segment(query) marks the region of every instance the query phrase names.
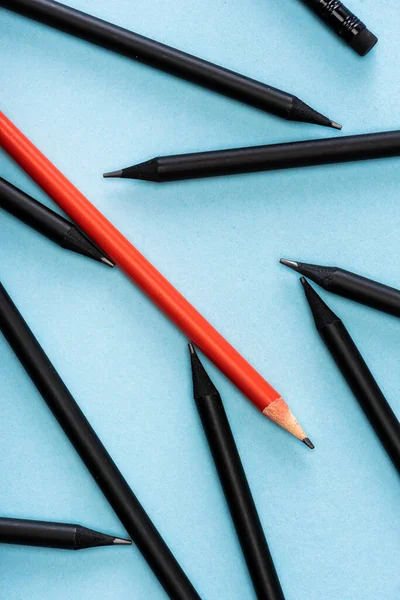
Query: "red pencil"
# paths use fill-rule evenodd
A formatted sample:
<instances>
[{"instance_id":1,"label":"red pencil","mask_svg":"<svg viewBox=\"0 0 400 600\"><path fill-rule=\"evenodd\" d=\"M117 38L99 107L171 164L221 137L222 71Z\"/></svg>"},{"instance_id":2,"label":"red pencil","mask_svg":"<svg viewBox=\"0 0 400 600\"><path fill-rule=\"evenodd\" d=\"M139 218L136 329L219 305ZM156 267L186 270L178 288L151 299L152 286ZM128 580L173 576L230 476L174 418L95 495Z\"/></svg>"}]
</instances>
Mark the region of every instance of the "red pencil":
<instances>
[{"instance_id":1,"label":"red pencil","mask_svg":"<svg viewBox=\"0 0 400 600\"><path fill-rule=\"evenodd\" d=\"M151 264L66 178L22 133L4 114L0 111L0 145L93 241L109 255L112 259L130 278L231 381L255 404L262 413L311 447L311 443L286 403L272 387L222 336Z\"/></svg>"}]
</instances>

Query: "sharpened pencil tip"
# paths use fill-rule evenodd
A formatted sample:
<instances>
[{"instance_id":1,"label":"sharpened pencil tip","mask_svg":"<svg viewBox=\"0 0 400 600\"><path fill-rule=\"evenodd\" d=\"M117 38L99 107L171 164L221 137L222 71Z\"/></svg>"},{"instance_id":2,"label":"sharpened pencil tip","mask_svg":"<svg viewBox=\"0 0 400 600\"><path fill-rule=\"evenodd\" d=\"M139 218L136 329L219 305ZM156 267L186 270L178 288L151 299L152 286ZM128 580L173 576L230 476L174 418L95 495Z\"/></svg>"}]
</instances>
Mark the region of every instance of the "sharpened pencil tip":
<instances>
[{"instance_id":1,"label":"sharpened pencil tip","mask_svg":"<svg viewBox=\"0 0 400 600\"><path fill-rule=\"evenodd\" d=\"M115 538L113 542L114 545L132 545L132 541L130 540L119 538Z\"/></svg>"},{"instance_id":2,"label":"sharpened pencil tip","mask_svg":"<svg viewBox=\"0 0 400 600\"><path fill-rule=\"evenodd\" d=\"M307 288L311 287L309 283L308 282L305 277L302 277L301 276L300 281L304 289L309 289Z\"/></svg>"},{"instance_id":3,"label":"sharpened pencil tip","mask_svg":"<svg viewBox=\"0 0 400 600\"><path fill-rule=\"evenodd\" d=\"M309 438L305 438L301 441L311 449L314 449L315 447L313 443L311 442Z\"/></svg>"},{"instance_id":4,"label":"sharpened pencil tip","mask_svg":"<svg viewBox=\"0 0 400 600\"><path fill-rule=\"evenodd\" d=\"M111 261L111 260L106 257L103 256L101 259L101 263L102 262L108 266L112 268L115 266L115 263Z\"/></svg>"},{"instance_id":5,"label":"sharpened pencil tip","mask_svg":"<svg viewBox=\"0 0 400 600\"><path fill-rule=\"evenodd\" d=\"M189 350L191 355L195 355L195 350L193 345L190 341L190 343L188 343Z\"/></svg>"},{"instance_id":6,"label":"sharpened pencil tip","mask_svg":"<svg viewBox=\"0 0 400 600\"><path fill-rule=\"evenodd\" d=\"M298 264L297 262L290 260L284 259L280 259L280 263L292 269L297 270L299 265Z\"/></svg>"},{"instance_id":7,"label":"sharpened pencil tip","mask_svg":"<svg viewBox=\"0 0 400 600\"><path fill-rule=\"evenodd\" d=\"M118 178L122 177L123 173L122 169L117 171L105 173L103 175L104 178Z\"/></svg>"},{"instance_id":8,"label":"sharpened pencil tip","mask_svg":"<svg viewBox=\"0 0 400 600\"><path fill-rule=\"evenodd\" d=\"M342 125L337 123L333 121L331 123L331 127L338 130L342 130Z\"/></svg>"}]
</instances>

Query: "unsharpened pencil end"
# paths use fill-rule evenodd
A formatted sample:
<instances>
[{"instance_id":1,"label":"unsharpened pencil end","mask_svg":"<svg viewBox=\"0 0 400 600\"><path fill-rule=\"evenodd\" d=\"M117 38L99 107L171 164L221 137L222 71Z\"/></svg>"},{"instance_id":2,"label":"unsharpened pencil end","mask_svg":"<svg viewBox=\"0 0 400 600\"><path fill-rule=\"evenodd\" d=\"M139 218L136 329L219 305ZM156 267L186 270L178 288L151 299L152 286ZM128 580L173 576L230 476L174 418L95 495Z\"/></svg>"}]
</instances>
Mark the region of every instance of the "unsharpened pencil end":
<instances>
[{"instance_id":1,"label":"unsharpened pencil end","mask_svg":"<svg viewBox=\"0 0 400 600\"><path fill-rule=\"evenodd\" d=\"M306 438L303 439L302 442L311 449L313 449L315 448L314 444L310 441L310 439L306 437Z\"/></svg>"},{"instance_id":2,"label":"unsharpened pencil end","mask_svg":"<svg viewBox=\"0 0 400 600\"><path fill-rule=\"evenodd\" d=\"M104 178L121 178L123 175L123 170L119 170L117 171L105 173L103 175Z\"/></svg>"},{"instance_id":3,"label":"unsharpened pencil end","mask_svg":"<svg viewBox=\"0 0 400 600\"><path fill-rule=\"evenodd\" d=\"M342 130L342 125L337 123L333 121L331 123L331 127L338 130Z\"/></svg>"},{"instance_id":4,"label":"unsharpened pencil end","mask_svg":"<svg viewBox=\"0 0 400 600\"><path fill-rule=\"evenodd\" d=\"M113 542L114 545L132 545L132 541L127 539L117 538L115 538Z\"/></svg>"}]
</instances>

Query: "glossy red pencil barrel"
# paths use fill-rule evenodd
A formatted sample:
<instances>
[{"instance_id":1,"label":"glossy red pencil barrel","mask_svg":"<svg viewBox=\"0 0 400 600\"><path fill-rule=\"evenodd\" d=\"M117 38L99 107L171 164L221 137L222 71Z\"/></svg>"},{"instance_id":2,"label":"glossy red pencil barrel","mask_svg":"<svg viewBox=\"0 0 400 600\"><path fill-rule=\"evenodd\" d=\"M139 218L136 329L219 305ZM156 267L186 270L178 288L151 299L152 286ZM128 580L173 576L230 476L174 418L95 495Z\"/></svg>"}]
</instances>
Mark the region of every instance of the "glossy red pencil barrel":
<instances>
[{"instance_id":1,"label":"glossy red pencil barrel","mask_svg":"<svg viewBox=\"0 0 400 600\"><path fill-rule=\"evenodd\" d=\"M0 112L0 144L8 153L32 178L79 226L131 279L204 353L264 414L302 440L307 437L304 432L279 394L222 336L151 264L83 195L22 133L4 114Z\"/></svg>"}]
</instances>

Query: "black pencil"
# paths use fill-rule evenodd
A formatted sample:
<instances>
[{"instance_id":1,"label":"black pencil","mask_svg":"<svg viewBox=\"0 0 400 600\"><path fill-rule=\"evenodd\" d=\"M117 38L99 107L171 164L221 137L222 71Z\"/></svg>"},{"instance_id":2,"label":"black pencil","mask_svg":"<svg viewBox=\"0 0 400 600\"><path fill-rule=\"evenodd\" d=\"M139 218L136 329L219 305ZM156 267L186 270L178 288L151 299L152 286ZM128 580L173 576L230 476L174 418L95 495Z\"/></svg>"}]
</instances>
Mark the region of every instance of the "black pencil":
<instances>
[{"instance_id":1,"label":"black pencil","mask_svg":"<svg viewBox=\"0 0 400 600\"><path fill-rule=\"evenodd\" d=\"M88 257L112 267L115 265L94 243L85 236L77 226L48 208L2 178L0 176L0 207L60 246L65 249L71 250L75 252Z\"/></svg>"},{"instance_id":2,"label":"black pencil","mask_svg":"<svg viewBox=\"0 0 400 600\"><path fill-rule=\"evenodd\" d=\"M128 57L258 108L289 120L307 122L340 129L341 126L317 112L296 97L292 95L168 46L51 0L6 0L0 3L3 7Z\"/></svg>"},{"instance_id":3,"label":"black pencil","mask_svg":"<svg viewBox=\"0 0 400 600\"><path fill-rule=\"evenodd\" d=\"M205 370L192 344L189 344L192 370L194 397L202 423L225 495L255 590L259 600L284 600L284 596L266 539L233 435L220 395Z\"/></svg>"},{"instance_id":4,"label":"black pencil","mask_svg":"<svg viewBox=\"0 0 400 600\"><path fill-rule=\"evenodd\" d=\"M361 56L365 56L378 42L377 38L356 15L351 12L343 3L338 0L300 0L306 5L341 39Z\"/></svg>"},{"instance_id":5,"label":"black pencil","mask_svg":"<svg viewBox=\"0 0 400 600\"><path fill-rule=\"evenodd\" d=\"M145 162L117 171L104 174L104 177L114 177L144 180L161 183L171 181L285 169L391 157L400 155L400 130L396 131L287 143L223 150L157 157Z\"/></svg>"},{"instance_id":6,"label":"black pencil","mask_svg":"<svg viewBox=\"0 0 400 600\"><path fill-rule=\"evenodd\" d=\"M79 525L29 520L5 518L0 517L0 543L50 548L70 550L79 550L98 547L118 545L131 545L131 541L95 531Z\"/></svg>"},{"instance_id":7,"label":"black pencil","mask_svg":"<svg viewBox=\"0 0 400 600\"><path fill-rule=\"evenodd\" d=\"M303 276L301 281L314 318L317 329L347 382L352 390L364 412L395 466L400 474L400 423L387 401L368 367L343 323L322 300Z\"/></svg>"},{"instance_id":8,"label":"black pencil","mask_svg":"<svg viewBox=\"0 0 400 600\"><path fill-rule=\"evenodd\" d=\"M200 600L199 596L143 508L64 383L58 374L1 283L0 284L0 329L78 453L122 523L172 600Z\"/></svg>"},{"instance_id":9,"label":"black pencil","mask_svg":"<svg viewBox=\"0 0 400 600\"><path fill-rule=\"evenodd\" d=\"M285 265L313 281L328 291L398 317L400 317L400 291L396 289L340 268L323 266L299 262L285 259L281 259L280 262Z\"/></svg>"}]
</instances>

